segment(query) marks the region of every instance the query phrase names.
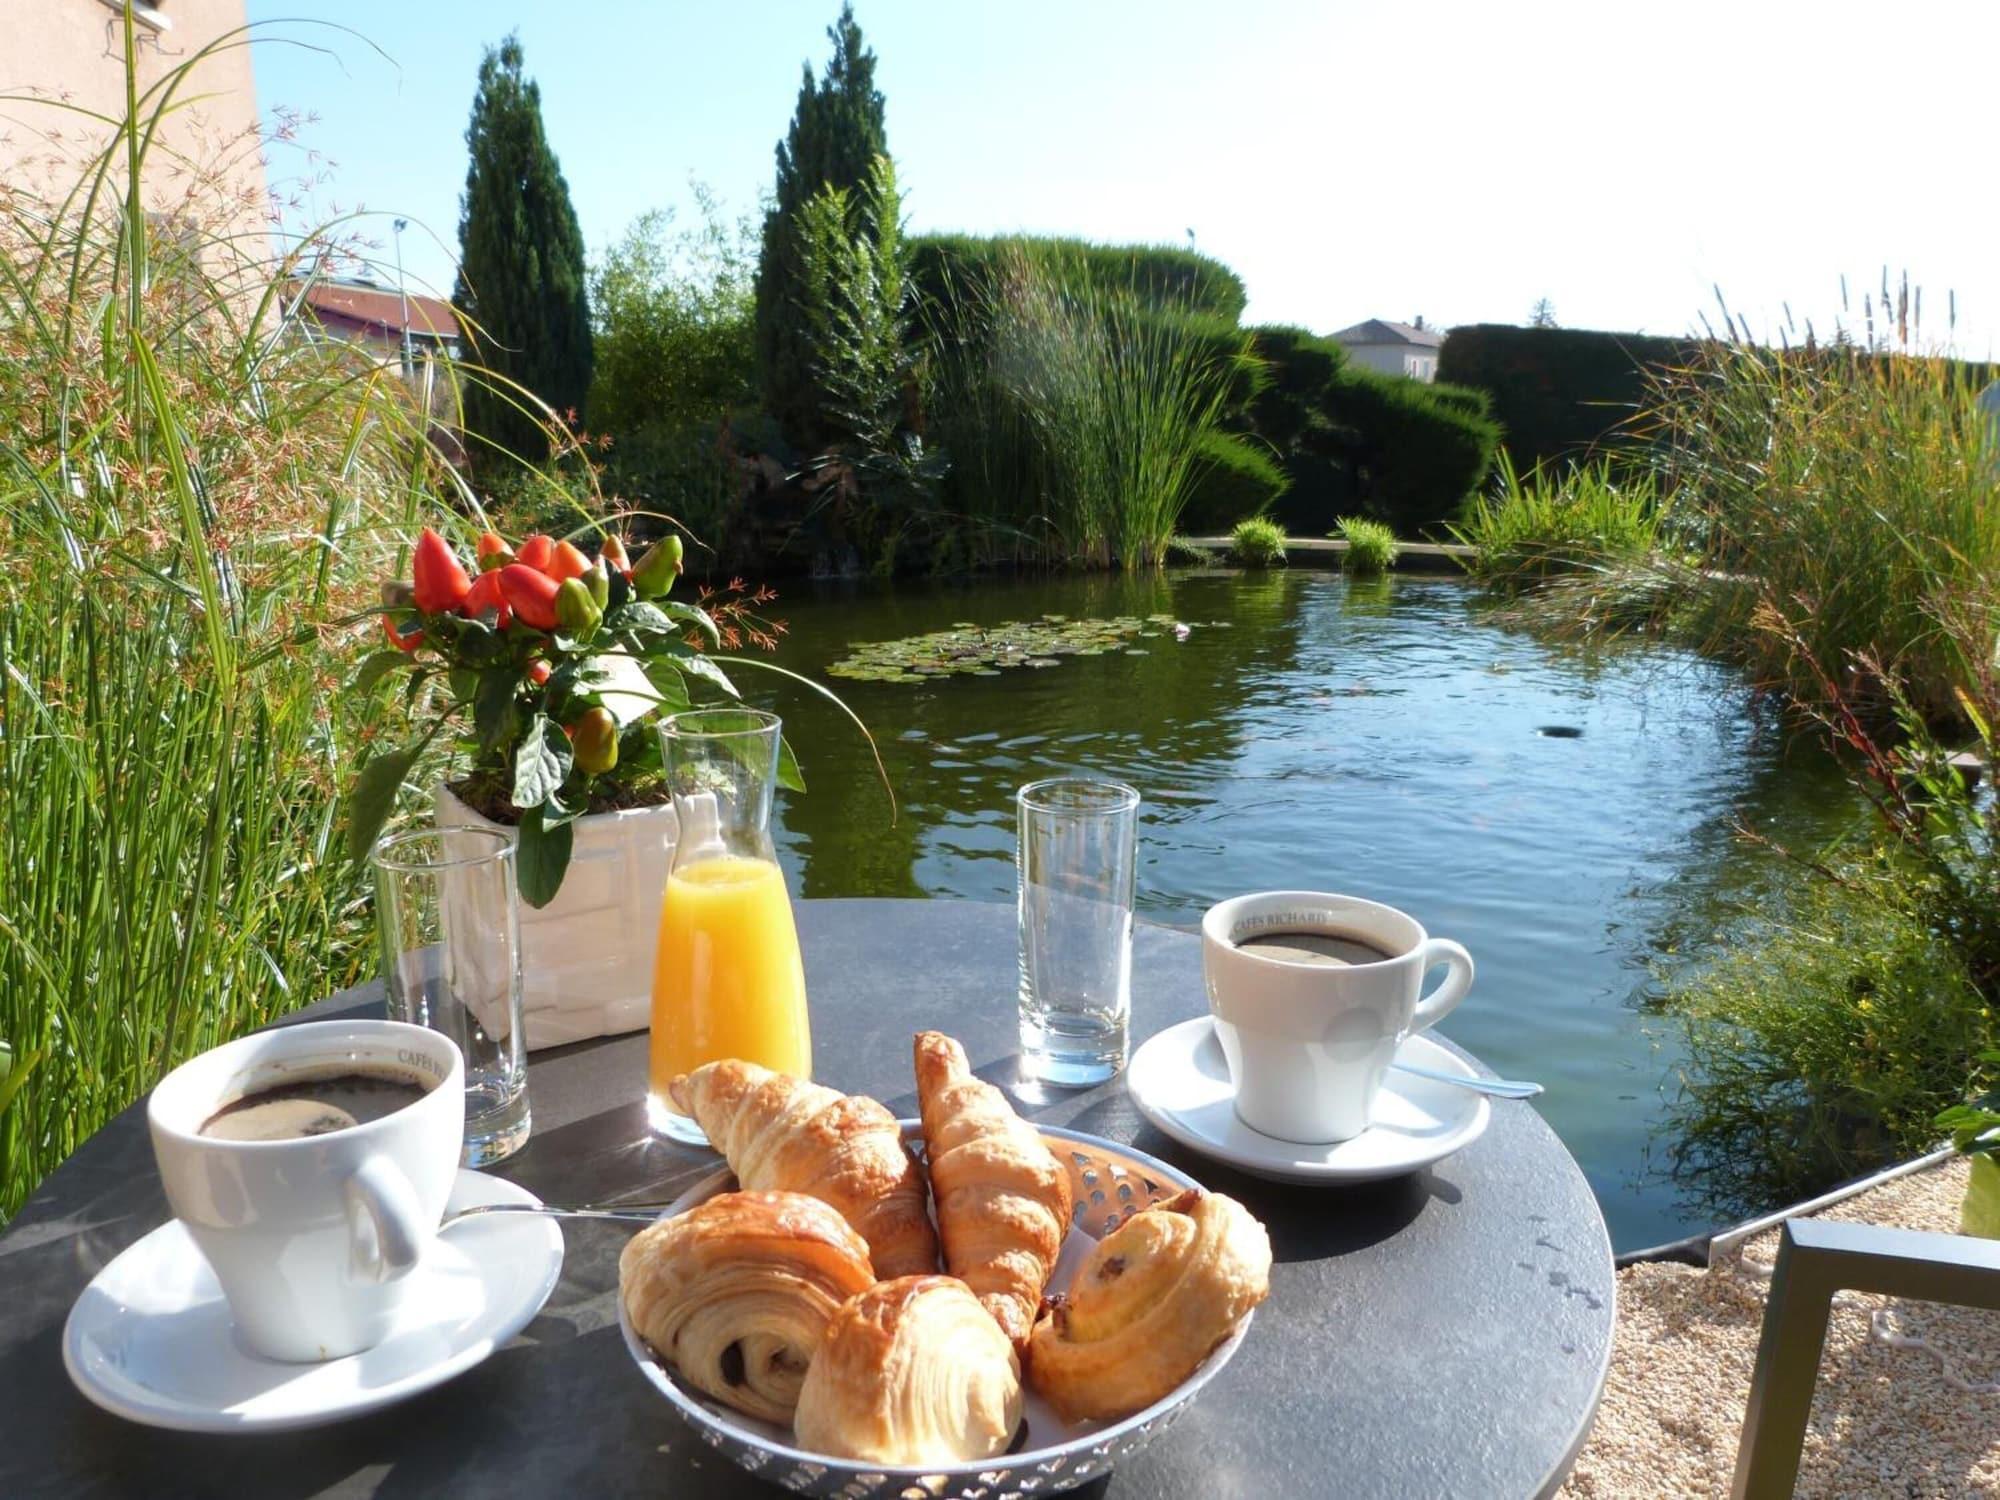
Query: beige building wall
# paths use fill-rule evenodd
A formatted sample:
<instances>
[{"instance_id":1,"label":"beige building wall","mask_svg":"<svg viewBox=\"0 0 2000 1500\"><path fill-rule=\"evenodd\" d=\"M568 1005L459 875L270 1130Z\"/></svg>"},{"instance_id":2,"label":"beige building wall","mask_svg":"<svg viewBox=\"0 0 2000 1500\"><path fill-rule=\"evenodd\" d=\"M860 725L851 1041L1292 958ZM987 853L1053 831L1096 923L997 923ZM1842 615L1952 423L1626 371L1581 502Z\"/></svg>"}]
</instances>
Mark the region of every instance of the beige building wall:
<instances>
[{"instance_id":1,"label":"beige building wall","mask_svg":"<svg viewBox=\"0 0 2000 1500\"><path fill-rule=\"evenodd\" d=\"M51 101L120 120L126 113L124 5L100 0L0 0L0 184L40 196L60 196L103 147L111 131ZM266 248L265 174L257 133L256 99L250 46L230 45L196 65L176 97L208 96L167 116L141 174L148 208L166 220L197 215L215 230L235 237L246 255L261 260ZM217 39L245 25L245 0L157 0L138 7L135 25L138 92L142 93Z\"/></svg>"}]
</instances>

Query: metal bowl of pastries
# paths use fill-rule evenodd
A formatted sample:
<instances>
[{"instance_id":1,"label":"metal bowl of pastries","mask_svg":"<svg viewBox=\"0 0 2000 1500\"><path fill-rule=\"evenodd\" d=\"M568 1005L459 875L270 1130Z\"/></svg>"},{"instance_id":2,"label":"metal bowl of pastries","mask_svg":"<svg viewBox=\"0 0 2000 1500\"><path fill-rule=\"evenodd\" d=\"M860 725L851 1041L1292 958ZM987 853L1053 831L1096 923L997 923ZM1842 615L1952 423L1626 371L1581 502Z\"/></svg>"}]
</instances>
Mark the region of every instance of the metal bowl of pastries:
<instances>
[{"instance_id":1,"label":"metal bowl of pastries","mask_svg":"<svg viewBox=\"0 0 2000 1500\"><path fill-rule=\"evenodd\" d=\"M1228 1334L1167 1395L1115 1420L1065 1420L1032 1386L1024 1389L1023 1415L1007 1451L985 1459L908 1468L860 1462L806 1449L789 1426L746 1416L691 1385L639 1335L621 1294L618 1315L627 1350L645 1376L685 1420L695 1441L771 1484L796 1493L854 1500L878 1496L912 1500L987 1500L1061 1492L1103 1475L1178 1419L1205 1385L1227 1365L1246 1336L1253 1314L1245 1311ZM1071 1223L1046 1289L1048 1303L1060 1309L1099 1241L1144 1210L1169 1206L1203 1190L1188 1175L1138 1150L1089 1135L1041 1125L1039 1135L1070 1174L1074 1205ZM673 1219L738 1188L735 1176L725 1167L695 1185L664 1212L662 1219ZM919 1121L903 1120L903 1140L921 1160L924 1139Z\"/></svg>"}]
</instances>

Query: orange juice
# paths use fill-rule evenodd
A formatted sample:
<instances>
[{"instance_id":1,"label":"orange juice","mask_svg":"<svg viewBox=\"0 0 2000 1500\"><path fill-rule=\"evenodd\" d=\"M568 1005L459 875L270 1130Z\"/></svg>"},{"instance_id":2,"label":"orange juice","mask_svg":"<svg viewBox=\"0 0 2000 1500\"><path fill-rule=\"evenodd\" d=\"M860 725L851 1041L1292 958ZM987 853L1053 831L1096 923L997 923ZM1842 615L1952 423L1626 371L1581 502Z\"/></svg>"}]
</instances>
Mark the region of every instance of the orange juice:
<instances>
[{"instance_id":1,"label":"orange juice","mask_svg":"<svg viewBox=\"0 0 2000 1500\"><path fill-rule=\"evenodd\" d=\"M656 1103L671 1109L666 1090L672 1079L705 1063L732 1056L804 1079L811 1075L811 1049L803 971L793 914L780 867L771 860L724 853L671 871L663 899L652 995L650 1089Z\"/></svg>"}]
</instances>

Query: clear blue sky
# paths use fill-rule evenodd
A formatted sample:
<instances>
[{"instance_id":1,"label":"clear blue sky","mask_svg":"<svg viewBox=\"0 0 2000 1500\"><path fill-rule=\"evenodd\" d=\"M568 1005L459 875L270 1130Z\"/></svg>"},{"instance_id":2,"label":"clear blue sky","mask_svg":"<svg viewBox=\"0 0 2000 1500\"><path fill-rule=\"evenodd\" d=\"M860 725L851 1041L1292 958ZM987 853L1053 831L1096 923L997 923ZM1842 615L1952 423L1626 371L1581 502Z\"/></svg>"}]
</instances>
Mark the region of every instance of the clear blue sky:
<instances>
[{"instance_id":1,"label":"clear blue sky","mask_svg":"<svg viewBox=\"0 0 2000 1500\"><path fill-rule=\"evenodd\" d=\"M1306 0L1008 0L858 0L915 229L1060 231L1110 241L1195 242L1233 266L1249 285L1251 317L1332 330L1366 317L1523 322L1544 295L1564 325L1679 333L1713 305L1714 283L1766 333L1784 302L1826 329L1847 275L1858 326L1861 291L1906 268L1924 288L1925 331L1944 339L1946 291L1957 293L1959 352L2000 353L2000 227L1990 110L2000 5L1779 3L1353 4ZM768 188L805 59L820 67L838 0L343 0L250 0L252 20L323 14L369 40L296 24L274 30L327 51L267 44L256 59L261 103L317 113L303 140L337 164L309 193L314 208L374 210L386 264L390 214L419 222L403 243L410 277L447 289L465 161L463 132L482 47L517 28L588 243L595 252L646 208L688 204L691 173L742 209ZM282 184L309 169L299 152L276 153L272 176Z\"/></svg>"}]
</instances>

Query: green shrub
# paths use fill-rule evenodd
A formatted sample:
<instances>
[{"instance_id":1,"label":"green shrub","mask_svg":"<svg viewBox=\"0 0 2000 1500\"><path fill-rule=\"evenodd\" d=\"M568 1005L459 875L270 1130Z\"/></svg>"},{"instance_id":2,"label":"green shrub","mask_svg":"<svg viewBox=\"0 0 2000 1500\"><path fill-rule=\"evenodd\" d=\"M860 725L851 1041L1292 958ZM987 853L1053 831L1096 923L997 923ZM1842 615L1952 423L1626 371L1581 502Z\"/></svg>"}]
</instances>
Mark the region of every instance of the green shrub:
<instances>
[{"instance_id":1,"label":"green shrub","mask_svg":"<svg viewBox=\"0 0 2000 1500\"><path fill-rule=\"evenodd\" d=\"M1648 561L1659 537L1662 509L1655 480L1648 470L1616 469L1608 459L1569 468L1558 477L1540 469L1523 477L1503 452L1493 495L1476 498L1448 529L1455 540L1476 550L1468 568L1474 575L1495 586L1517 589L1541 583L1554 575L1588 569L1607 570Z\"/></svg>"},{"instance_id":2,"label":"green shrub","mask_svg":"<svg viewBox=\"0 0 2000 1500\"><path fill-rule=\"evenodd\" d=\"M1285 562L1287 537L1283 528L1268 520L1254 517L1239 522L1231 534L1231 552L1236 560L1248 567L1261 568Z\"/></svg>"},{"instance_id":3,"label":"green shrub","mask_svg":"<svg viewBox=\"0 0 2000 1500\"><path fill-rule=\"evenodd\" d=\"M1106 245L1073 238L947 234L915 237L912 241L912 277L925 297L949 307L962 296L976 299L990 294L996 278L1003 279L1020 259L1058 259L1070 267L1072 275L1100 289L1132 294L1149 307L1208 314L1233 327L1244 310L1248 296L1240 276L1214 258L1178 246Z\"/></svg>"},{"instance_id":4,"label":"green shrub","mask_svg":"<svg viewBox=\"0 0 2000 1500\"><path fill-rule=\"evenodd\" d=\"M592 430L611 437L610 457L634 434L710 422L753 401L756 384L753 289L757 230L748 217L726 222L713 195L698 183L694 187L701 223L676 232L670 210L644 213L591 269L591 299L595 330L595 370L589 405Z\"/></svg>"},{"instance_id":5,"label":"green shrub","mask_svg":"<svg viewBox=\"0 0 2000 1500\"><path fill-rule=\"evenodd\" d=\"M1338 534L1348 544L1342 558L1342 570L1359 577L1380 575L1393 567L1400 553L1400 547L1391 529L1381 523L1358 517L1347 517L1337 523Z\"/></svg>"},{"instance_id":6,"label":"green shrub","mask_svg":"<svg viewBox=\"0 0 2000 1500\"><path fill-rule=\"evenodd\" d=\"M1676 1178L1719 1211L1732 1215L1804 1198L1846 1179L1930 1149L1939 1137L1933 1118L1972 1089L1976 1056L1999 1040L1991 1012L1954 951L1899 905L1908 874L1881 862L1842 871L1846 886L1815 880L1795 888L1790 911L1747 919L1717 941L1712 960L1672 981L1663 1003L1682 1031L1686 1056L1679 1097L1670 1108L1670 1158Z\"/></svg>"},{"instance_id":7,"label":"green shrub","mask_svg":"<svg viewBox=\"0 0 2000 1500\"><path fill-rule=\"evenodd\" d=\"M1499 444L1499 425L1471 408L1477 399L1465 392L1348 366L1336 374L1326 395L1333 424L1354 434L1347 452L1356 474L1355 497L1367 513L1406 535L1418 535L1447 521L1484 482Z\"/></svg>"},{"instance_id":8,"label":"green shrub","mask_svg":"<svg viewBox=\"0 0 2000 1500\"><path fill-rule=\"evenodd\" d=\"M1699 346L1691 340L1602 331L1481 324L1452 328L1440 352L1437 380L1487 392L1513 462L1521 471L1580 456L1627 424L1646 404L1653 371L1678 367L1695 357Z\"/></svg>"},{"instance_id":9,"label":"green shrub","mask_svg":"<svg viewBox=\"0 0 2000 1500\"><path fill-rule=\"evenodd\" d=\"M1201 457L1205 465L1180 516L1179 528L1194 535L1222 534L1237 517L1264 514L1285 490L1289 481L1268 450L1257 440L1219 431L1209 434L1202 446Z\"/></svg>"}]
</instances>

